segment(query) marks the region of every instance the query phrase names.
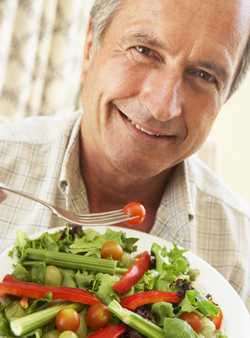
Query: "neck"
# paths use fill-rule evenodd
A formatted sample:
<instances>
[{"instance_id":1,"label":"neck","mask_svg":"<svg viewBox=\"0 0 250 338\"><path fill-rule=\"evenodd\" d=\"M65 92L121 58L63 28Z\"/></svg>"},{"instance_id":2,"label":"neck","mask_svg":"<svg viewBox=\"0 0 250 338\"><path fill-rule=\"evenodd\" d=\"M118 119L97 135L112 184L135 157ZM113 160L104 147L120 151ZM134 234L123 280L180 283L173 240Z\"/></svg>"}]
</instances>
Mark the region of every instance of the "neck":
<instances>
[{"instance_id":1,"label":"neck","mask_svg":"<svg viewBox=\"0 0 250 338\"><path fill-rule=\"evenodd\" d=\"M140 227L136 226L130 226L147 232L152 228L154 222L157 209L160 203L165 186L170 174L169 170L153 177L132 177L127 173L122 172L115 168L100 154L95 154L92 147L88 144L87 139L82 139L80 145L80 161L81 173L85 183L87 191L90 212L101 212L119 209L130 201L137 201L143 204L146 209L146 213L147 215L144 222Z\"/></svg>"}]
</instances>

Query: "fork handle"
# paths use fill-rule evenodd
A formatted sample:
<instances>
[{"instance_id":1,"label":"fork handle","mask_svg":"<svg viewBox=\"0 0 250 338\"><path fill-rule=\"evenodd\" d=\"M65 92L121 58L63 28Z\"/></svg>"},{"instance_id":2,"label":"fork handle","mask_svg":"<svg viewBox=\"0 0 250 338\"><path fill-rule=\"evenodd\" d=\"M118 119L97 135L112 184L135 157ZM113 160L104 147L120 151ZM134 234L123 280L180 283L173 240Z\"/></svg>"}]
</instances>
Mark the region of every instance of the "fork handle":
<instances>
[{"instance_id":1,"label":"fork handle","mask_svg":"<svg viewBox=\"0 0 250 338\"><path fill-rule=\"evenodd\" d=\"M0 183L0 189L11 192L15 194L19 195L23 197L39 203L50 209L52 212L56 212L55 211L53 207L53 206L42 200L38 198L36 198L31 195L27 193L22 192L18 190L13 189L4 185L5 184Z\"/></svg>"}]
</instances>

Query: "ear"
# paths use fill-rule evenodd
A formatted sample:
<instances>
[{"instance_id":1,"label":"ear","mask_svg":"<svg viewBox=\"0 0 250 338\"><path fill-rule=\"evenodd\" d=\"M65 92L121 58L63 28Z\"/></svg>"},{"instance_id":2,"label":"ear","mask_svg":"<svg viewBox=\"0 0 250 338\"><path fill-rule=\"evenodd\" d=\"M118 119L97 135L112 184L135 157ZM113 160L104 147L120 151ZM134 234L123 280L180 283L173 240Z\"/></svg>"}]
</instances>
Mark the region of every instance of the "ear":
<instances>
[{"instance_id":1,"label":"ear","mask_svg":"<svg viewBox=\"0 0 250 338\"><path fill-rule=\"evenodd\" d=\"M93 30L91 20L89 20L87 28L86 36L85 41L83 59L83 71L86 71L89 67L91 62L93 50Z\"/></svg>"}]
</instances>

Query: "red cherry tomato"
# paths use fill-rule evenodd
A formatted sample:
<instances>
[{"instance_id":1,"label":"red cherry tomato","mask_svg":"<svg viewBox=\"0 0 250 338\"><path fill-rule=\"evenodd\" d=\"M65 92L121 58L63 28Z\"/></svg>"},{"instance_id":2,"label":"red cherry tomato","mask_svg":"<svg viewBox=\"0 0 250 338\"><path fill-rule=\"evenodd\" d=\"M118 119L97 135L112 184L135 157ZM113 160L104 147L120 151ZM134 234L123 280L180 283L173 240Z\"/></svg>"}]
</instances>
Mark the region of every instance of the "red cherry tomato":
<instances>
[{"instance_id":1,"label":"red cherry tomato","mask_svg":"<svg viewBox=\"0 0 250 338\"><path fill-rule=\"evenodd\" d=\"M101 303L96 303L98 304L91 305L88 309L86 316L86 323L88 327L95 330L95 329L99 329L105 326L109 321L111 317L111 314L108 309L105 305Z\"/></svg>"},{"instance_id":2,"label":"red cherry tomato","mask_svg":"<svg viewBox=\"0 0 250 338\"><path fill-rule=\"evenodd\" d=\"M123 255L123 249L116 241L110 240L104 243L101 249L101 257L104 258L110 258L110 257L114 260L121 260Z\"/></svg>"},{"instance_id":3,"label":"red cherry tomato","mask_svg":"<svg viewBox=\"0 0 250 338\"><path fill-rule=\"evenodd\" d=\"M64 309L59 312L56 317L56 326L57 330L61 332L64 331L72 331L76 332L78 329L80 324L80 320L79 315L76 310L68 308L69 309Z\"/></svg>"},{"instance_id":4,"label":"red cherry tomato","mask_svg":"<svg viewBox=\"0 0 250 338\"><path fill-rule=\"evenodd\" d=\"M143 205L137 202L131 202L124 206L123 211L130 216L136 216L136 218L130 221L127 222L132 225L135 224L140 224L144 221L146 213L145 209Z\"/></svg>"},{"instance_id":5,"label":"red cherry tomato","mask_svg":"<svg viewBox=\"0 0 250 338\"><path fill-rule=\"evenodd\" d=\"M180 318L184 320L192 327L195 332L199 333L201 331L202 327L201 320L199 316L195 313L193 312L187 313L189 312L185 312L180 315Z\"/></svg>"}]
</instances>

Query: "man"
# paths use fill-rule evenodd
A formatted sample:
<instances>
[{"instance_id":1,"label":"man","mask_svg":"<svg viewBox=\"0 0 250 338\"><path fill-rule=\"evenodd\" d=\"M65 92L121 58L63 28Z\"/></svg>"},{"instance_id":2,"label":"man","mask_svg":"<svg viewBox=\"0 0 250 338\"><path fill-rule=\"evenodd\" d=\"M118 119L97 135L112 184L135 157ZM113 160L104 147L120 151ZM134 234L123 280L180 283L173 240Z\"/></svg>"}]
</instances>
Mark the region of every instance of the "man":
<instances>
[{"instance_id":1,"label":"man","mask_svg":"<svg viewBox=\"0 0 250 338\"><path fill-rule=\"evenodd\" d=\"M222 273L232 284L250 308L250 210L221 184L206 167L193 158L189 158L205 140L221 107L237 86L249 60L250 14L248 0L206 0L202 1L176 0L97 0L91 12L84 53L84 59L82 104L84 112L82 116L73 114L68 118L35 118L12 125L2 125L0 131L0 181L17 189L26 191L50 202L77 212L96 212L116 209L130 201L138 200L146 206L147 216L144 223L136 228L179 243L205 259ZM13 242L17 229L33 231L63 224L41 206L10 194L1 205L0 220L0 236L3 248Z\"/></svg>"}]
</instances>

